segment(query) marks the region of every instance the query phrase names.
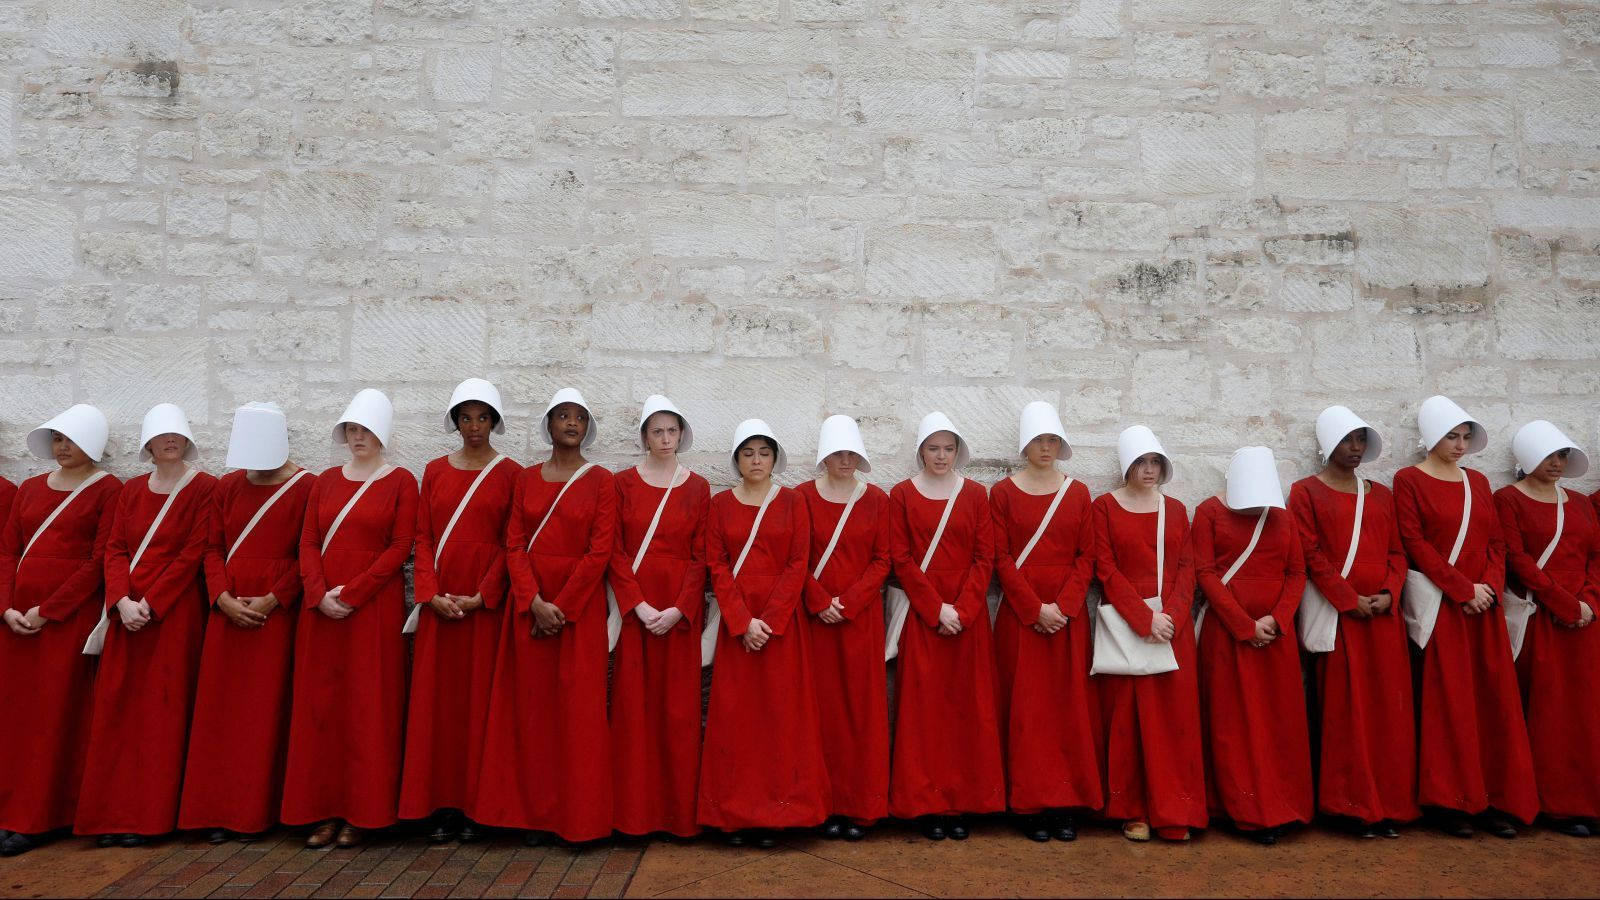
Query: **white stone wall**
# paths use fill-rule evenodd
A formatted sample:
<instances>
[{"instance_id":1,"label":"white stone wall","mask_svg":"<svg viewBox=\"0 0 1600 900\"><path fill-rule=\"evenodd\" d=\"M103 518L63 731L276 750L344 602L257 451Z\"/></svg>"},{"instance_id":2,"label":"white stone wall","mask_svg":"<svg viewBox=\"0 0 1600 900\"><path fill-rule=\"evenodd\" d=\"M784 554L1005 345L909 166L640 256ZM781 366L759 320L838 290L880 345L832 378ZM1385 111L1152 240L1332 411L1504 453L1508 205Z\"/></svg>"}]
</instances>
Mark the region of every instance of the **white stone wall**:
<instances>
[{"instance_id":1,"label":"white stone wall","mask_svg":"<svg viewBox=\"0 0 1600 900\"><path fill-rule=\"evenodd\" d=\"M639 401L667 392L693 417L699 445L691 463L726 483L725 446L737 419L760 414L779 430L801 475L825 413L859 416L882 484L905 475L919 415L943 407L970 435L982 479L1014 463L1016 414L1033 397L1058 401L1078 449L1068 468L1098 491L1113 486L1115 433L1132 421L1152 424L1178 460L1177 495L1191 502L1217 489L1232 449L1259 442L1278 450L1286 480L1312 467L1315 412L1344 402L1383 427L1391 448L1375 475L1415 460L1415 403L1433 391L1449 393L1492 427L1492 448L1474 462L1505 482L1513 427L1535 416L1552 419L1600 454L1600 3L1356 0L6 0L0 16L0 471L14 478L43 468L21 452L25 430L76 399L99 403L113 419L114 470L132 475L138 420L152 402L174 400L190 411L215 470L234 405L273 398L291 410L297 458L319 467L334 458L326 430L357 387L387 389L403 415L395 456L415 468L449 447L440 409L460 376L490 376L514 405L504 449L527 461L542 449L529 430L555 387L576 384L596 403L606 464L627 460Z\"/></svg>"}]
</instances>

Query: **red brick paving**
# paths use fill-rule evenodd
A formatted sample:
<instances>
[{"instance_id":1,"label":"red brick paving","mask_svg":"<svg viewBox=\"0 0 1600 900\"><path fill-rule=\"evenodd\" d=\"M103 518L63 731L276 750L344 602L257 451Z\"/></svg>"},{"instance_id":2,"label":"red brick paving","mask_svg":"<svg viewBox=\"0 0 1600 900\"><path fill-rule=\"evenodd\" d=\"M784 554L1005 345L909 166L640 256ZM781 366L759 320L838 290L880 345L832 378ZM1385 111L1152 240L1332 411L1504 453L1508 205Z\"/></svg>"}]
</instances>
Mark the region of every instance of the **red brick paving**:
<instances>
[{"instance_id":1,"label":"red brick paving","mask_svg":"<svg viewBox=\"0 0 1600 900\"><path fill-rule=\"evenodd\" d=\"M210 845L193 836L179 839L93 896L100 898L151 897L267 898L340 897L358 898L619 897L625 892L644 851L643 845L627 844L581 848L523 846L519 835L498 836L478 843L431 845L419 838L382 837L356 849L307 850L299 832L279 831L258 842ZM116 854L116 848L91 851Z\"/></svg>"}]
</instances>

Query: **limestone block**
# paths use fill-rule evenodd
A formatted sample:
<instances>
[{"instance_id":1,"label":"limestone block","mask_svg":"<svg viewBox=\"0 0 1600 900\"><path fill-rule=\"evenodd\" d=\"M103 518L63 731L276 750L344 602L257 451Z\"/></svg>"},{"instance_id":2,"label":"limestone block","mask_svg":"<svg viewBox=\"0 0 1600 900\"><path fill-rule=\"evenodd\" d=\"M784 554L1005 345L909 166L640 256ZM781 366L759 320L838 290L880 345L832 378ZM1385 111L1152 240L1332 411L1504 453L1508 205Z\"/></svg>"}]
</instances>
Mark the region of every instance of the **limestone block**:
<instances>
[{"instance_id":1,"label":"limestone block","mask_svg":"<svg viewBox=\"0 0 1600 900\"><path fill-rule=\"evenodd\" d=\"M1250 186L1254 178L1256 147L1254 123L1249 115L1213 115L1194 113L1166 113L1154 117L1146 123L1140 134L1140 155L1150 189L1177 194L1194 194L1236 190Z\"/></svg>"},{"instance_id":2,"label":"limestone block","mask_svg":"<svg viewBox=\"0 0 1600 900\"><path fill-rule=\"evenodd\" d=\"M174 402L190 414L192 422L205 422L208 408L207 365L209 338L197 336L121 336L89 339L80 342L79 397L88 398L108 416L116 450L136 449L139 423L150 406L160 402Z\"/></svg>"},{"instance_id":3,"label":"limestone block","mask_svg":"<svg viewBox=\"0 0 1600 900\"><path fill-rule=\"evenodd\" d=\"M1280 98L1308 98L1319 90L1316 57L1240 49L1228 52L1228 87L1232 92L1253 97Z\"/></svg>"},{"instance_id":4,"label":"limestone block","mask_svg":"<svg viewBox=\"0 0 1600 900\"><path fill-rule=\"evenodd\" d=\"M1386 201L1402 194L1400 171L1393 163L1318 159L1268 157L1263 175L1264 186L1278 196L1314 199Z\"/></svg>"},{"instance_id":5,"label":"limestone block","mask_svg":"<svg viewBox=\"0 0 1600 900\"><path fill-rule=\"evenodd\" d=\"M1595 314L1600 305L1600 294L1593 290L1578 291L1551 285L1514 284L1497 298L1493 308L1499 352L1508 358L1520 360L1593 360L1600 342L1600 315Z\"/></svg>"},{"instance_id":6,"label":"limestone block","mask_svg":"<svg viewBox=\"0 0 1600 900\"><path fill-rule=\"evenodd\" d=\"M1397 96L1391 100L1388 108L1391 130L1398 134L1424 134L1438 136L1493 135L1510 135L1514 128L1513 112L1509 102L1495 97L1471 97Z\"/></svg>"},{"instance_id":7,"label":"limestone block","mask_svg":"<svg viewBox=\"0 0 1600 900\"><path fill-rule=\"evenodd\" d=\"M1265 130L1262 147L1265 153L1314 154L1343 153L1348 147L1348 112L1341 108L1325 108L1309 107L1263 116Z\"/></svg>"},{"instance_id":8,"label":"limestone block","mask_svg":"<svg viewBox=\"0 0 1600 900\"><path fill-rule=\"evenodd\" d=\"M775 116L786 110L787 84L785 77L779 74L737 73L658 72L629 75L622 83L621 107L623 115L635 117L662 117Z\"/></svg>"},{"instance_id":9,"label":"limestone block","mask_svg":"<svg viewBox=\"0 0 1600 900\"><path fill-rule=\"evenodd\" d=\"M1415 330L1403 321L1369 320L1357 317L1342 317L1315 323L1311 328L1312 372L1315 382L1330 390L1359 390L1388 391L1414 398L1422 383L1421 359Z\"/></svg>"},{"instance_id":10,"label":"limestone block","mask_svg":"<svg viewBox=\"0 0 1600 900\"><path fill-rule=\"evenodd\" d=\"M1393 208L1371 206L1363 208L1358 215L1356 261L1359 274L1367 283L1389 288L1439 289L1449 290L1481 286L1488 281L1488 211L1478 206Z\"/></svg>"},{"instance_id":11,"label":"limestone block","mask_svg":"<svg viewBox=\"0 0 1600 900\"><path fill-rule=\"evenodd\" d=\"M540 28L520 32L517 41L501 48L499 73L501 96L507 100L571 110L601 105L610 101L617 91L614 66L616 35L604 29Z\"/></svg>"},{"instance_id":12,"label":"limestone block","mask_svg":"<svg viewBox=\"0 0 1600 900\"><path fill-rule=\"evenodd\" d=\"M1491 29L1479 36L1477 44L1479 61L1482 65L1521 68L1538 68L1559 65L1562 57L1560 41L1550 35L1500 29Z\"/></svg>"},{"instance_id":13,"label":"limestone block","mask_svg":"<svg viewBox=\"0 0 1600 900\"><path fill-rule=\"evenodd\" d=\"M866 284L869 294L880 297L961 297L980 298L993 289L997 264L991 235L988 229L925 224L870 229L866 241Z\"/></svg>"},{"instance_id":14,"label":"limestone block","mask_svg":"<svg viewBox=\"0 0 1600 900\"><path fill-rule=\"evenodd\" d=\"M1416 87L1424 83L1428 67L1427 55L1418 37L1395 34L1361 35L1353 34L1338 34L1327 40L1323 47L1325 80L1330 86L1353 87Z\"/></svg>"},{"instance_id":15,"label":"limestone block","mask_svg":"<svg viewBox=\"0 0 1600 900\"><path fill-rule=\"evenodd\" d=\"M190 5L183 0L54 0L41 10L46 20L35 41L40 50L53 55L79 57L100 57L105 56L174 59L184 50L183 21Z\"/></svg>"},{"instance_id":16,"label":"limestone block","mask_svg":"<svg viewBox=\"0 0 1600 900\"><path fill-rule=\"evenodd\" d=\"M708 303L622 302L604 302L595 305L590 325L591 344L598 349L676 353L711 350L715 343L716 307Z\"/></svg>"},{"instance_id":17,"label":"limestone block","mask_svg":"<svg viewBox=\"0 0 1600 900\"><path fill-rule=\"evenodd\" d=\"M381 181L372 175L334 172L273 173L263 204L263 237L269 242L302 249L353 247L369 243L376 237L383 203Z\"/></svg>"},{"instance_id":18,"label":"limestone block","mask_svg":"<svg viewBox=\"0 0 1600 900\"><path fill-rule=\"evenodd\" d=\"M1558 197L1513 196L1496 199L1493 206L1494 225L1529 230L1545 229L1560 230L1583 230L1600 228L1600 198L1586 197Z\"/></svg>"},{"instance_id":19,"label":"limestone block","mask_svg":"<svg viewBox=\"0 0 1600 900\"><path fill-rule=\"evenodd\" d=\"M489 99L492 87L496 53L493 49L474 47L458 47L439 50L434 54L429 72L429 90L434 99L444 103L479 103Z\"/></svg>"},{"instance_id":20,"label":"limestone block","mask_svg":"<svg viewBox=\"0 0 1600 900\"><path fill-rule=\"evenodd\" d=\"M1229 23L1272 24L1279 14L1279 3L1274 0L1132 0L1133 17L1136 22L1173 22L1205 24Z\"/></svg>"},{"instance_id":21,"label":"limestone block","mask_svg":"<svg viewBox=\"0 0 1600 900\"><path fill-rule=\"evenodd\" d=\"M431 300L384 300L355 304L350 333L350 369L369 379L404 381L433 380L459 380L462 372L482 371L486 340L486 312L477 302Z\"/></svg>"},{"instance_id":22,"label":"limestone block","mask_svg":"<svg viewBox=\"0 0 1600 900\"><path fill-rule=\"evenodd\" d=\"M1167 245L1171 232L1165 207L1149 203L1128 203L1085 201L1074 202L1052 201L1050 210L1053 221L1058 225L1057 240L1064 247L1083 250L1161 250Z\"/></svg>"},{"instance_id":23,"label":"limestone block","mask_svg":"<svg viewBox=\"0 0 1600 900\"><path fill-rule=\"evenodd\" d=\"M160 331L190 328L198 322L203 293L198 285L173 285L131 284L124 287L123 323L126 328L137 331Z\"/></svg>"},{"instance_id":24,"label":"limestone block","mask_svg":"<svg viewBox=\"0 0 1600 900\"><path fill-rule=\"evenodd\" d=\"M829 360L835 365L878 372L901 372L909 370L911 306L853 300L838 307L834 314L828 317Z\"/></svg>"},{"instance_id":25,"label":"limestone block","mask_svg":"<svg viewBox=\"0 0 1600 900\"><path fill-rule=\"evenodd\" d=\"M723 351L726 356L771 359L809 355L823 350L823 331L816 315L806 309L791 305L741 304L724 308Z\"/></svg>"},{"instance_id":26,"label":"limestone block","mask_svg":"<svg viewBox=\"0 0 1600 900\"><path fill-rule=\"evenodd\" d=\"M646 213L652 250L656 255L686 257L734 257L754 259L773 259L777 252L775 206L769 198L747 194L732 195L677 193L659 195L651 199Z\"/></svg>"},{"instance_id":27,"label":"limestone block","mask_svg":"<svg viewBox=\"0 0 1600 900\"><path fill-rule=\"evenodd\" d=\"M1283 275L1280 290L1280 300L1284 310L1294 312L1333 312L1353 309L1356 289L1347 277L1316 271L1286 271Z\"/></svg>"},{"instance_id":28,"label":"limestone block","mask_svg":"<svg viewBox=\"0 0 1600 900\"><path fill-rule=\"evenodd\" d=\"M1213 397L1211 373L1205 356L1186 350L1154 349L1140 352L1135 359L1131 373L1132 386L1128 398L1127 413L1134 417L1170 417L1175 419L1208 418Z\"/></svg>"},{"instance_id":29,"label":"limestone block","mask_svg":"<svg viewBox=\"0 0 1600 900\"><path fill-rule=\"evenodd\" d=\"M922 325L922 366L924 371L937 376L995 377L1013 375L1012 353L1015 326L1004 308L964 305L933 307L925 313Z\"/></svg>"},{"instance_id":30,"label":"limestone block","mask_svg":"<svg viewBox=\"0 0 1600 900\"><path fill-rule=\"evenodd\" d=\"M1137 34L1134 43L1135 72L1142 79L1168 79L1192 81L1207 79L1209 72L1210 42L1204 34L1147 31Z\"/></svg>"},{"instance_id":31,"label":"limestone block","mask_svg":"<svg viewBox=\"0 0 1600 900\"><path fill-rule=\"evenodd\" d=\"M0 277L8 279L64 279L74 270L74 217L68 206L45 200L17 197L0 197ZM137 238L146 243L151 242L149 236L141 235ZM86 255L93 242L85 243Z\"/></svg>"}]
</instances>

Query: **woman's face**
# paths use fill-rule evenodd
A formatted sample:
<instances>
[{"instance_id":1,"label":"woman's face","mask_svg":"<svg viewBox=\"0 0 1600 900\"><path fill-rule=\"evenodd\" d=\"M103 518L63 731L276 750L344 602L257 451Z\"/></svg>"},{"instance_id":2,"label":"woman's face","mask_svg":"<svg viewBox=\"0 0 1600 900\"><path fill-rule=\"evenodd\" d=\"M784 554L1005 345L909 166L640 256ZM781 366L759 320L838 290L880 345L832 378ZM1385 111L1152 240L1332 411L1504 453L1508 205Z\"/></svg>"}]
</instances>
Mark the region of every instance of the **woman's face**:
<instances>
[{"instance_id":1,"label":"woman's face","mask_svg":"<svg viewBox=\"0 0 1600 900\"><path fill-rule=\"evenodd\" d=\"M1367 432L1365 428L1358 428L1344 437L1330 455L1330 462L1345 469L1353 469L1360 465L1367 450L1368 442Z\"/></svg>"},{"instance_id":2,"label":"woman's face","mask_svg":"<svg viewBox=\"0 0 1600 900\"><path fill-rule=\"evenodd\" d=\"M377 457L381 453L382 443L372 431L357 423L344 423L346 443L353 459L359 461L367 461Z\"/></svg>"},{"instance_id":3,"label":"woman's face","mask_svg":"<svg viewBox=\"0 0 1600 900\"><path fill-rule=\"evenodd\" d=\"M1126 480L1129 485L1149 489L1154 489L1160 485L1164 467L1161 455L1154 452L1150 452L1138 457L1129 468Z\"/></svg>"},{"instance_id":4,"label":"woman's face","mask_svg":"<svg viewBox=\"0 0 1600 900\"><path fill-rule=\"evenodd\" d=\"M1036 467L1050 467L1059 459L1063 440L1056 434L1040 434L1031 439L1024 449L1024 455L1029 464Z\"/></svg>"},{"instance_id":5,"label":"woman's face","mask_svg":"<svg viewBox=\"0 0 1600 900\"><path fill-rule=\"evenodd\" d=\"M169 463L182 461L189 443L188 439L181 435L173 433L168 433L154 436L146 445L150 452L155 463Z\"/></svg>"},{"instance_id":6,"label":"woman's face","mask_svg":"<svg viewBox=\"0 0 1600 900\"><path fill-rule=\"evenodd\" d=\"M772 448L761 438L751 438L741 445L735 456L741 477L748 482L759 482L770 479L776 456Z\"/></svg>"},{"instance_id":7,"label":"woman's face","mask_svg":"<svg viewBox=\"0 0 1600 900\"><path fill-rule=\"evenodd\" d=\"M492 408L485 403L477 401L466 401L456 407L454 414L457 429L462 438L463 447L467 449L477 449L488 446L495 423L495 414Z\"/></svg>"},{"instance_id":8,"label":"woman's face","mask_svg":"<svg viewBox=\"0 0 1600 900\"><path fill-rule=\"evenodd\" d=\"M1468 423L1462 423L1449 431L1435 444L1431 451L1433 455L1452 464L1457 463L1466 453L1472 433L1472 425Z\"/></svg>"},{"instance_id":9,"label":"woman's face","mask_svg":"<svg viewBox=\"0 0 1600 900\"><path fill-rule=\"evenodd\" d=\"M932 475L941 476L950 472L954 466L960 441L954 434L948 431L939 431L931 435L924 441L919 449L919 454L924 470Z\"/></svg>"},{"instance_id":10,"label":"woman's face","mask_svg":"<svg viewBox=\"0 0 1600 900\"><path fill-rule=\"evenodd\" d=\"M66 435L57 431L51 431L51 445L53 458L60 468L73 468L87 465L92 462L84 452Z\"/></svg>"},{"instance_id":11,"label":"woman's face","mask_svg":"<svg viewBox=\"0 0 1600 900\"><path fill-rule=\"evenodd\" d=\"M547 428L555 446L570 449L579 449L589 429L590 417L588 410L576 403L566 401L556 406L547 416Z\"/></svg>"},{"instance_id":12,"label":"woman's face","mask_svg":"<svg viewBox=\"0 0 1600 900\"><path fill-rule=\"evenodd\" d=\"M682 437L682 430L678 417L671 412L659 411L648 417L642 429L644 442L649 453L656 458L668 459L676 454Z\"/></svg>"},{"instance_id":13,"label":"woman's face","mask_svg":"<svg viewBox=\"0 0 1600 900\"><path fill-rule=\"evenodd\" d=\"M829 477L835 479L853 479L860 462L860 456L853 451L847 450L842 450L831 453L824 458L823 465Z\"/></svg>"},{"instance_id":14,"label":"woman's face","mask_svg":"<svg viewBox=\"0 0 1600 900\"><path fill-rule=\"evenodd\" d=\"M1548 455L1536 468L1532 474L1538 479L1552 483L1564 476L1570 452L1570 448L1563 448Z\"/></svg>"}]
</instances>

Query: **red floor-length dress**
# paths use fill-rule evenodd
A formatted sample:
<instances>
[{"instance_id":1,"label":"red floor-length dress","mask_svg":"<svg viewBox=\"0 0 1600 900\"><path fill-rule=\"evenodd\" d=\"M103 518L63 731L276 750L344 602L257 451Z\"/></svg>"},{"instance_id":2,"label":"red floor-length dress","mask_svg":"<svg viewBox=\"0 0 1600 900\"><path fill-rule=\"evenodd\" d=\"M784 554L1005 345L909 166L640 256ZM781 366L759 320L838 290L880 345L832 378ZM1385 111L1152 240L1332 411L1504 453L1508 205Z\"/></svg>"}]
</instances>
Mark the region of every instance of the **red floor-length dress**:
<instances>
[{"instance_id":1,"label":"red floor-length dress","mask_svg":"<svg viewBox=\"0 0 1600 900\"><path fill-rule=\"evenodd\" d=\"M809 526L805 501L793 489L781 489L768 506L759 531L736 578L732 571L751 531L759 507L742 503L730 489L711 498L706 531L706 559L722 620L718 634L702 760L697 816L702 825L726 830L809 826L821 823L828 816L829 784L822 748L813 678L810 670L807 629L800 623L809 543ZM761 651L746 650L741 639L753 617L768 625L773 633Z\"/></svg>"},{"instance_id":2,"label":"red floor-length dress","mask_svg":"<svg viewBox=\"0 0 1600 900\"><path fill-rule=\"evenodd\" d=\"M1305 697L1294 616L1305 584L1305 561L1291 512L1273 507L1253 553L1226 586L1220 579L1247 547L1259 515L1234 512L1213 496L1199 504L1190 538L1196 578L1209 605L1199 640L1201 702L1209 776L1207 794L1214 814L1228 817L1241 829L1251 830L1311 821L1314 806ZM1251 646L1256 619L1271 614L1278 626L1278 637L1262 648Z\"/></svg>"},{"instance_id":3,"label":"red floor-length dress","mask_svg":"<svg viewBox=\"0 0 1600 900\"><path fill-rule=\"evenodd\" d=\"M890 814L897 817L995 812L1005 808L1005 782L1000 742L992 632L986 596L992 570L995 544L992 519L983 485L966 479L928 570L919 569L947 501L926 498L909 479L896 485L891 493L891 552L895 576L909 597L910 607L900 639L897 667L895 733L891 771ZM938 633L940 604L951 603L959 614L963 630L953 637Z\"/></svg>"},{"instance_id":4,"label":"red floor-length dress","mask_svg":"<svg viewBox=\"0 0 1600 900\"><path fill-rule=\"evenodd\" d=\"M1447 561L1460 527L1464 491L1461 482L1442 481L1411 465L1395 473L1394 491L1401 538L1411 567L1429 578L1443 593L1435 627L1420 660L1418 692L1419 804L1473 814L1492 808L1530 823L1539 810L1532 759L1502 605L1498 601L1485 613L1468 615L1463 605L1473 599L1475 583L1489 584L1497 599L1505 584L1505 548L1488 479L1479 472L1467 470L1473 498L1470 525L1455 566Z\"/></svg>"},{"instance_id":5,"label":"red floor-length dress","mask_svg":"<svg viewBox=\"0 0 1600 900\"><path fill-rule=\"evenodd\" d=\"M517 482L505 541L511 593L506 603L485 734L479 779L468 815L487 825L554 833L566 841L596 840L612 833L612 776L606 702L608 656L604 578L615 539L617 499L612 474L596 465L571 484L529 552L529 542L565 484L544 480L542 463L522 471ZM531 603L536 595L561 609L567 622L555 636L535 636Z\"/></svg>"},{"instance_id":6,"label":"red floor-length dress","mask_svg":"<svg viewBox=\"0 0 1600 900\"><path fill-rule=\"evenodd\" d=\"M1348 817L1369 825L1385 820L1402 822L1417 818L1415 718L1406 631L1401 602L1407 563L1399 536L1393 496L1387 487L1368 480L1362 515L1362 533L1348 577L1341 577L1355 522L1356 495L1334 489L1312 475L1293 485L1288 502L1297 524L1311 582L1340 613L1334 650L1315 655L1315 682L1321 727L1318 754L1318 811ZM1360 595L1371 595L1388 591L1393 601L1388 611L1365 619L1352 615Z\"/></svg>"},{"instance_id":7,"label":"red floor-length dress","mask_svg":"<svg viewBox=\"0 0 1600 900\"><path fill-rule=\"evenodd\" d=\"M413 652L399 816L405 820L425 817L440 809L466 809L471 803L473 783L481 753L502 618L500 611L507 584L505 533L520 465L503 458L491 471L459 469L443 456L426 465L421 485L414 555L414 598L425 607L420 611ZM428 601L440 594L483 597L483 606L458 619L447 619L435 613ZM462 511L445 541L443 554L435 565L436 547L459 507ZM461 501L480 474L484 476L466 507L460 508Z\"/></svg>"},{"instance_id":8,"label":"red floor-length dress","mask_svg":"<svg viewBox=\"0 0 1600 900\"><path fill-rule=\"evenodd\" d=\"M112 475L103 476L71 502L22 556L24 549L48 517L71 493L51 488L44 473L23 481L0 536L0 611L12 608L24 613L36 605L47 622L37 634L22 637L0 624L0 709L4 710L7 734L0 742L0 773L28 773L27 777L0 777L0 829L35 835L65 827L74 821L89 731L96 661L80 651L104 609L104 557L121 483Z\"/></svg>"},{"instance_id":9,"label":"red floor-length dress","mask_svg":"<svg viewBox=\"0 0 1600 900\"><path fill-rule=\"evenodd\" d=\"M319 474L307 503L299 556L304 591L295 644L292 713L285 775L282 820L292 826L339 818L358 828L381 828L396 822L406 695L406 645L402 630L406 616L402 567L412 552L418 494L416 477L400 466L375 481L350 510L324 551L324 536L363 482L349 479L339 466ZM333 619L316 608L327 591L342 585L340 600L355 610L343 619Z\"/></svg>"},{"instance_id":10,"label":"red floor-length dress","mask_svg":"<svg viewBox=\"0 0 1600 900\"><path fill-rule=\"evenodd\" d=\"M1593 623L1574 629L1581 616L1580 602L1600 615L1600 529L1595 510L1580 493L1565 492L1562 536L1542 570L1536 564L1555 534L1556 504L1533 499L1510 484L1496 492L1497 510L1507 548L1513 588L1522 594L1530 590L1537 606L1530 618L1517 664L1522 675L1529 737L1541 812L1557 818L1600 818L1600 628Z\"/></svg>"},{"instance_id":11,"label":"red floor-length dress","mask_svg":"<svg viewBox=\"0 0 1600 900\"><path fill-rule=\"evenodd\" d=\"M673 490L637 572L631 566L666 489L648 485L632 467L614 476L618 497L618 533L607 573L622 616L622 627L615 650L610 714L615 830L638 836L660 831L688 838L699 831L696 816L701 746L701 685L700 638L705 608L704 531L710 496L707 480L691 472ZM663 636L652 635L631 612L643 601L661 611L675 606L684 617Z\"/></svg>"},{"instance_id":12,"label":"red floor-length dress","mask_svg":"<svg viewBox=\"0 0 1600 900\"><path fill-rule=\"evenodd\" d=\"M1010 477L997 483L988 493L995 525L996 567L1004 597L994 624L1000 722L1010 809L1024 814L1059 808L1098 810L1105 804L1098 695L1090 680L1093 637L1084 602L1094 568L1094 536L1089 489L1074 480L1051 517L1051 522L1019 570L1016 560L1036 532L1056 493L1027 494ZM1054 602L1069 619L1068 624L1051 636L1033 630L1042 604Z\"/></svg>"},{"instance_id":13,"label":"red floor-length dress","mask_svg":"<svg viewBox=\"0 0 1600 900\"><path fill-rule=\"evenodd\" d=\"M301 608L302 588L298 558L304 515L316 478L308 473L291 484L254 485L240 469L220 478L205 568L208 598L213 607L224 591L239 599L273 595L278 605L258 628L240 628L214 607L205 632L178 824L182 829L223 828L242 833L265 832L279 820L292 694L294 636ZM239 544L244 528L280 489L282 493Z\"/></svg>"},{"instance_id":14,"label":"red floor-length dress","mask_svg":"<svg viewBox=\"0 0 1600 900\"><path fill-rule=\"evenodd\" d=\"M1156 829L1204 828L1208 822L1198 687L1198 664L1190 609L1195 591L1194 570L1189 556L1187 511L1178 499L1163 497L1166 508L1162 585L1157 585L1156 537L1159 513L1130 513L1113 495L1105 494L1093 501L1096 571L1106 599L1141 638L1150 635L1153 613L1144 598L1162 597L1162 611L1172 618L1176 631L1172 646L1179 668L1172 672L1142 676L1098 675L1104 721L1107 798L1104 814L1110 819L1143 821Z\"/></svg>"},{"instance_id":15,"label":"red floor-length dress","mask_svg":"<svg viewBox=\"0 0 1600 900\"><path fill-rule=\"evenodd\" d=\"M129 833L160 836L176 829L196 681L208 610L202 562L210 537L217 479L197 471L175 499L134 570L129 564L169 495L152 492L149 472L130 480L121 491L106 549L106 603L110 619L95 684L93 714L74 829L79 834ZM123 597L149 603L152 619L137 632L125 630L113 605Z\"/></svg>"},{"instance_id":16,"label":"red floor-length dress","mask_svg":"<svg viewBox=\"0 0 1600 900\"><path fill-rule=\"evenodd\" d=\"M796 489L805 502L811 528L805 583L805 626L809 632L811 672L816 691L821 739L830 782L829 815L846 816L866 825L887 815L890 749L884 649L883 586L890 568L888 493L868 484L854 506L831 556L819 577L812 577L847 505L822 498L814 481L806 481ZM816 617L836 596L843 607L844 622L829 625Z\"/></svg>"}]
</instances>

